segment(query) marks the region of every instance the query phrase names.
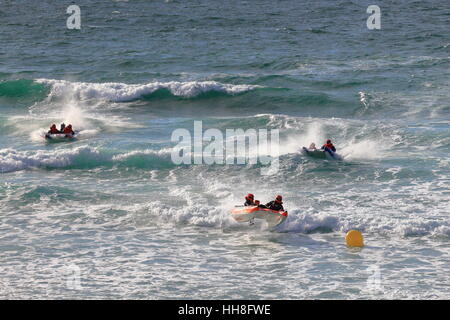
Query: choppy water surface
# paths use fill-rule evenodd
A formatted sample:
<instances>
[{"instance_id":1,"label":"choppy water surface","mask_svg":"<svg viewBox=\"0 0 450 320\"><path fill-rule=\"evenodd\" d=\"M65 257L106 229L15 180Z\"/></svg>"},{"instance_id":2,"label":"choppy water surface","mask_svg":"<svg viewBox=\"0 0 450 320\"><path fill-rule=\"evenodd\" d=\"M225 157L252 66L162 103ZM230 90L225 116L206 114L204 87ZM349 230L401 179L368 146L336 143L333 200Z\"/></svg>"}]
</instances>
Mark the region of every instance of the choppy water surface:
<instances>
[{"instance_id":1,"label":"choppy water surface","mask_svg":"<svg viewBox=\"0 0 450 320\"><path fill-rule=\"evenodd\" d=\"M66 29L66 7L73 3L57 1L6 1L0 7L0 264L0 298L95 298L164 299L169 298L240 299L450 299L449 271L450 125L450 45L448 1L381 2L382 30L368 30L366 25L368 1L199 1L77 1L82 15L81 31ZM195 120L202 120L204 129L280 129L279 173L262 177L260 165L175 165L170 158L175 145L170 136L177 127L192 131ZM228 211L250 191L265 203L281 193L290 217L273 231L232 221ZM308 158L297 151L314 140L319 145L330 136L345 160L340 162ZM80 133L76 142L47 144L42 137L51 123L72 123ZM347 249L343 237L350 228L363 231L366 245L363 249Z\"/></svg>"}]
</instances>

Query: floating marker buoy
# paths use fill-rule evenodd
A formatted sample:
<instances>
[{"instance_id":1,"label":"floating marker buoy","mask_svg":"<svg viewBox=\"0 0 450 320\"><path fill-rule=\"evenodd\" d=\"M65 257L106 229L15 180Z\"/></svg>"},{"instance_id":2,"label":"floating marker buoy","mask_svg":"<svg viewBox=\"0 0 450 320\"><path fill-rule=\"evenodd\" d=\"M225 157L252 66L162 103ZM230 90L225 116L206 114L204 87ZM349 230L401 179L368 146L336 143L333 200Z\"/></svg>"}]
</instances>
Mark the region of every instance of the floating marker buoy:
<instances>
[{"instance_id":1,"label":"floating marker buoy","mask_svg":"<svg viewBox=\"0 0 450 320\"><path fill-rule=\"evenodd\" d=\"M356 230L351 230L349 231L348 231L345 237L346 242L348 246L353 247L362 247L364 246L362 233Z\"/></svg>"}]
</instances>

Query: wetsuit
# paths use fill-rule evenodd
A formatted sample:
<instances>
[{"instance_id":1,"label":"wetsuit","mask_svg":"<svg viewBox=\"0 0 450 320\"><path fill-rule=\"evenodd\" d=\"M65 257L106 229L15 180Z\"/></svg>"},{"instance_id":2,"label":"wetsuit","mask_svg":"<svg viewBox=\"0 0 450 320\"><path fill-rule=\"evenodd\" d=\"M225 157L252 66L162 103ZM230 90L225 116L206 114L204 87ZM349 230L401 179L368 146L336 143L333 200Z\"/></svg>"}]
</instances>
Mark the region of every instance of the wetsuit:
<instances>
[{"instance_id":1,"label":"wetsuit","mask_svg":"<svg viewBox=\"0 0 450 320\"><path fill-rule=\"evenodd\" d=\"M284 211L284 209L282 205L282 203L278 203L274 200L266 204L266 207L272 210L279 211Z\"/></svg>"},{"instance_id":2,"label":"wetsuit","mask_svg":"<svg viewBox=\"0 0 450 320\"><path fill-rule=\"evenodd\" d=\"M336 152L336 149L332 143L326 143L328 144L324 144L321 148L322 150L326 150L328 149L334 152Z\"/></svg>"},{"instance_id":3,"label":"wetsuit","mask_svg":"<svg viewBox=\"0 0 450 320\"><path fill-rule=\"evenodd\" d=\"M52 126L48 132L50 134L58 134L61 132L55 127L57 126Z\"/></svg>"},{"instance_id":4,"label":"wetsuit","mask_svg":"<svg viewBox=\"0 0 450 320\"><path fill-rule=\"evenodd\" d=\"M245 201L244 206L255 206L254 202L252 201L246 200L246 203Z\"/></svg>"},{"instance_id":5,"label":"wetsuit","mask_svg":"<svg viewBox=\"0 0 450 320\"><path fill-rule=\"evenodd\" d=\"M75 134L73 130L72 130L70 126L68 127L66 127L63 132L64 134L69 135L73 135Z\"/></svg>"}]
</instances>

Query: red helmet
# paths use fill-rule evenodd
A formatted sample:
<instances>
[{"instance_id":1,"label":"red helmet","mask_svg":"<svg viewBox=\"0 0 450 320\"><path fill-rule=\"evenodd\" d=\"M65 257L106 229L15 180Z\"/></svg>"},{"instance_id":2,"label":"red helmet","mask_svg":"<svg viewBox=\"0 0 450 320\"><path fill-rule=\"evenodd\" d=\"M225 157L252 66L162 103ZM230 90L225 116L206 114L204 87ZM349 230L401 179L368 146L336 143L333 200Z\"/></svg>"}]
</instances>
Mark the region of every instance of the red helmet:
<instances>
[{"instance_id":1,"label":"red helmet","mask_svg":"<svg viewBox=\"0 0 450 320\"><path fill-rule=\"evenodd\" d=\"M274 200L277 202L282 202L282 196L281 195L277 195L276 199Z\"/></svg>"},{"instance_id":2,"label":"red helmet","mask_svg":"<svg viewBox=\"0 0 450 320\"><path fill-rule=\"evenodd\" d=\"M252 201L254 199L254 195L250 193L244 198L247 200L251 199Z\"/></svg>"}]
</instances>

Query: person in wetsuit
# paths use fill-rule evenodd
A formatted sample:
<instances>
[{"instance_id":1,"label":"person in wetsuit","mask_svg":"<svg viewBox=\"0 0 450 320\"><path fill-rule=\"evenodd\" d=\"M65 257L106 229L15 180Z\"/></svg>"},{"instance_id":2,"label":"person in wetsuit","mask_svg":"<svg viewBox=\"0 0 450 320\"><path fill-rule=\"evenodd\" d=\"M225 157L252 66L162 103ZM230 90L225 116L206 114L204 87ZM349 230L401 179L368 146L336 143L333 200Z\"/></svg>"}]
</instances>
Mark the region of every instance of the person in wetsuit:
<instances>
[{"instance_id":1,"label":"person in wetsuit","mask_svg":"<svg viewBox=\"0 0 450 320\"><path fill-rule=\"evenodd\" d=\"M321 149L327 151L331 151L336 152L336 149L332 143L330 139L328 139L325 144L321 147Z\"/></svg>"},{"instance_id":2,"label":"person in wetsuit","mask_svg":"<svg viewBox=\"0 0 450 320\"><path fill-rule=\"evenodd\" d=\"M49 129L48 134L59 134L60 132L57 128L55 124L54 124L50 127L50 131Z\"/></svg>"},{"instance_id":3,"label":"person in wetsuit","mask_svg":"<svg viewBox=\"0 0 450 320\"><path fill-rule=\"evenodd\" d=\"M284 209L282 205L282 197L281 195L277 195L276 199L270 202L265 205L266 207L272 210L279 211L284 211Z\"/></svg>"},{"instance_id":4,"label":"person in wetsuit","mask_svg":"<svg viewBox=\"0 0 450 320\"><path fill-rule=\"evenodd\" d=\"M76 133L72 130L72 125L70 124L64 129L63 133L67 135L66 136L72 136Z\"/></svg>"},{"instance_id":5,"label":"person in wetsuit","mask_svg":"<svg viewBox=\"0 0 450 320\"><path fill-rule=\"evenodd\" d=\"M245 197L246 202L245 200L244 206L255 206L254 195L250 193Z\"/></svg>"}]
</instances>

